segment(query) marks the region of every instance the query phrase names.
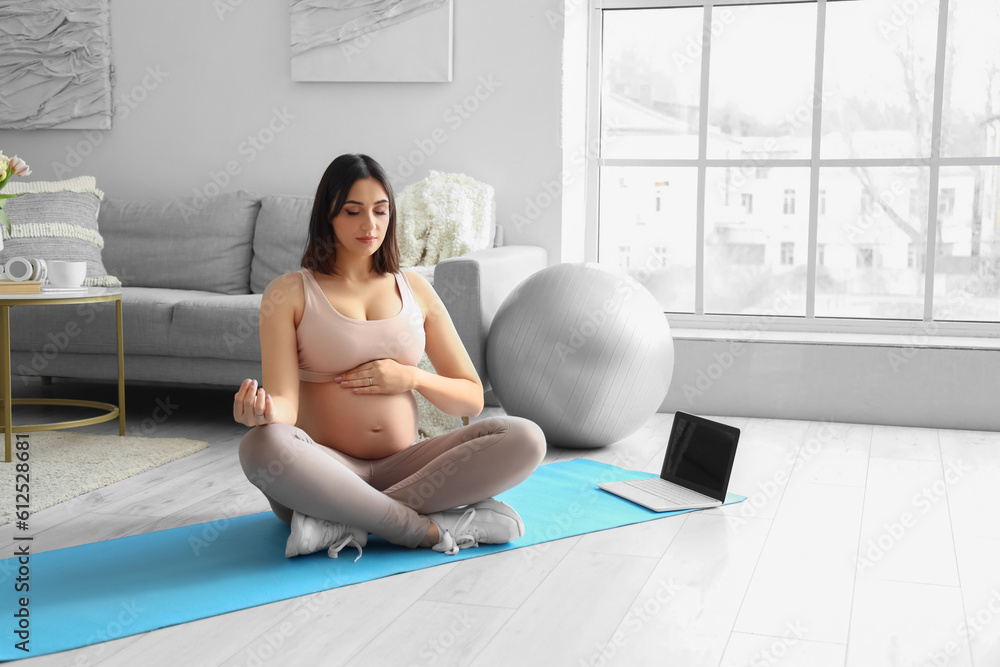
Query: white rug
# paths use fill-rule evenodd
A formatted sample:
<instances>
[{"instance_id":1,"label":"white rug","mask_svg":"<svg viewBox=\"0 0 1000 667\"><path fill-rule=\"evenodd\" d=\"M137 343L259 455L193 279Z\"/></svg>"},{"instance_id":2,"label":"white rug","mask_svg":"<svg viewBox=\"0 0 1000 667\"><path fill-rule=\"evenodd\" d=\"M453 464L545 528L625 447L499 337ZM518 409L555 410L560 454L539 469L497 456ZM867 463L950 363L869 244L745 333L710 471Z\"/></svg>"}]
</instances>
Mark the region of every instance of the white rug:
<instances>
[{"instance_id":1,"label":"white rug","mask_svg":"<svg viewBox=\"0 0 1000 667\"><path fill-rule=\"evenodd\" d=\"M42 431L28 433L30 513L36 512L95 489L120 481L149 469L184 457L206 448L206 442L180 438L151 438L128 436L81 434L69 431ZM23 501L17 497L16 486L24 483L24 478L16 480L18 460L15 437L12 441L12 463L0 463L0 526L9 523L14 519L15 505Z\"/></svg>"}]
</instances>

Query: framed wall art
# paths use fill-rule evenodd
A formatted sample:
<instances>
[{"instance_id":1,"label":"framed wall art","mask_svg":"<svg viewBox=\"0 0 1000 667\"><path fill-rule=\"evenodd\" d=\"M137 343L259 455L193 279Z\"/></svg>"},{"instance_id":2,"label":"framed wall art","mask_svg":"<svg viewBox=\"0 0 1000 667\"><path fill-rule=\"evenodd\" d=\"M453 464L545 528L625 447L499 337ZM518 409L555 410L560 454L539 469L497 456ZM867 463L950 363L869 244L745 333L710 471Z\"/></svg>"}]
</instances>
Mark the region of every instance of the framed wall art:
<instances>
[{"instance_id":1,"label":"framed wall art","mask_svg":"<svg viewBox=\"0 0 1000 667\"><path fill-rule=\"evenodd\" d=\"M110 36L110 0L0 0L0 115L0 129L110 129L113 112L112 87L113 72Z\"/></svg>"},{"instance_id":2,"label":"framed wall art","mask_svg":"<svg viewBox=\"0 0 1000 667\"><path fill-rule=\"evenodd\" d=\"M290 0L291 22L291 74L294 81L417 82L450 82L452 78L453 36L453 0Z\"/></svg>"}]
</instances>

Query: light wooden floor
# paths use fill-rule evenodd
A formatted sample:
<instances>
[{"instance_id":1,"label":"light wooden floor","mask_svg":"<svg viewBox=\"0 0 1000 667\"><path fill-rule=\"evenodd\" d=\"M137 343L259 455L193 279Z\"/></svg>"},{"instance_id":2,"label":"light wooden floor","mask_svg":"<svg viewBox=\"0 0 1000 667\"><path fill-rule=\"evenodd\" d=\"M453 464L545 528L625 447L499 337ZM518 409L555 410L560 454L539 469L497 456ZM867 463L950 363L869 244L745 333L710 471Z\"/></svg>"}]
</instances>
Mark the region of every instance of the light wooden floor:
<instances>
[{"instance_id":1,"label":"light wooden floor","mask_svg":"<svg viewBox=\"0 0 1000 667\"><path fill-rule=\"evenodd\" d=\"M151 666L166 665L527 665L828 666L935 665L993 667L1000 664L1000 541L1000 434L877 426L718 417L744 429L730 490L750 497L741 504L553 542L483 558L431 568L241 611L23 662L26 667L49 665ZM209 441L209 449L33 515L36 552L268 510L261 494L243 477L235 452L245 428L231 421L232 391L132 385L127 393L129 432L154 437L188 437ZM550 450L547 461L584 457L636 469L658 472L672 415L658 413L635 435L605 450ZM112 385L56 381L51 387L15 385L15 396L73 396L115 401ZM164 422L154 422L158 401L176 406ZM0 529L4 558L12 554L10 526ZM116 426L101 423L84 431L116 433ZM21 407L15 420L24 424L33 408Z\"/></svg>"}]
</instances>

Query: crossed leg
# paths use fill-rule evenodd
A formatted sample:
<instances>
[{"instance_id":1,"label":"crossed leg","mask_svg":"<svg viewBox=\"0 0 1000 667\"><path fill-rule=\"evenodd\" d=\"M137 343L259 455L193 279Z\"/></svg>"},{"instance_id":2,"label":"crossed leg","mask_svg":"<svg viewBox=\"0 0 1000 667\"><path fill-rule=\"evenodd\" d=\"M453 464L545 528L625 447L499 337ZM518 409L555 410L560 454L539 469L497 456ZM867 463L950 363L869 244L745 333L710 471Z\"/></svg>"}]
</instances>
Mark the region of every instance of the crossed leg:
<instances>
[{"instance_id":1,"label":"crossed leg","mask_svg":"<svg viewBox=\"0 0 1000 667\"><path fill-rule=\"evenodd\" d=\"M288 524L294 512L353 526L380 536L393 543L413 548L419 546L431 529L427 514L483 500L519 484L532 473L545 454L545 436L535 423L519 417L505 416L480 420L446 434L421 441L384 459L368 460L351 457L315 442L304 430L289 424L270 424L251 428L240 444L239 457L247 478L264 493L277 517Z\"/></svg>"}]
</instances>

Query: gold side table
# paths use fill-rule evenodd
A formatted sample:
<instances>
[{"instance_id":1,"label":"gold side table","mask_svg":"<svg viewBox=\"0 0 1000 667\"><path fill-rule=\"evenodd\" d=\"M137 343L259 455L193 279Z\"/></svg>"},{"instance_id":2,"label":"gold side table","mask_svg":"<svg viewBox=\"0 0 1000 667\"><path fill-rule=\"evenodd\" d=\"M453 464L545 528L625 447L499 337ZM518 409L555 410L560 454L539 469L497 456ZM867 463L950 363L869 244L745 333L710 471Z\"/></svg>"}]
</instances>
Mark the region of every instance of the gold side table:
<instances>
[{"instance_id":1,"label":"gold side table","mask_svg":"<svg viewBox=\"0 0 1000 667\"><path fill-rule=\"evenodd\" d=\"M78 427L118 419L120 436L125 436L123 328L122 317L121 288L88 287L86 292L69 294L56 292L23 294L0 294L0 385L0 401L2 405L0 416L3 420L4 436L4 462L12 462L12 433L17 432L30 432ZM11 392L12 373L10 355L10 327L9 316L10 308L21 305L32 305L39 306L103 302L114 301L116 306L118 373L118 405L94 401L71 399L12 399ZM99 409L106 412L96 417L42 424L12 425L12 404L43 405L66 405Z\"/></svg>"}]
</instances>

